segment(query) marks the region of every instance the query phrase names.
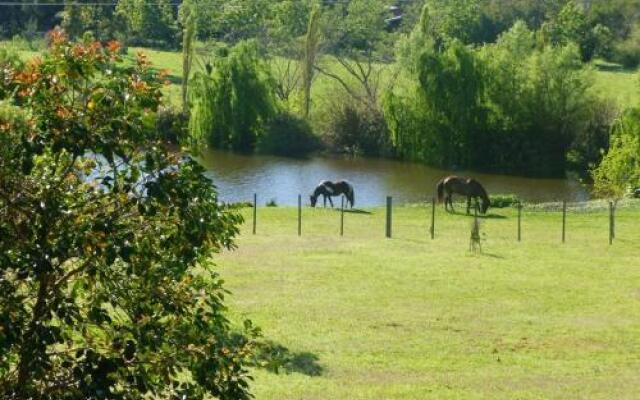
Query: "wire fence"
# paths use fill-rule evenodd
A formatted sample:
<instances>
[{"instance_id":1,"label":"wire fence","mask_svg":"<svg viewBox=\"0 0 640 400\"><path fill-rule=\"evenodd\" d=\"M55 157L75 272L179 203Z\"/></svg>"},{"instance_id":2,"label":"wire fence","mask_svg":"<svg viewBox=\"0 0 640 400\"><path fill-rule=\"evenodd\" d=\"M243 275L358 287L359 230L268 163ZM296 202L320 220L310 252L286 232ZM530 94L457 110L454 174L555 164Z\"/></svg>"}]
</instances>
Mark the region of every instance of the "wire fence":
<instances>
[{"instance_id":1,"label":"wire fence","mask_svg":"<svg viewBox=\"0 0 640 400\"><path fill-rule=\"evenodd\" d=\"M568 241L571 223L575 223L574 228L578 225L577 217L581 215L586 216L590 214L606 214L609 223L599 225L603 232L607 232L609 245L613 244L616 237L616 222L618 209L640 209L640 201L636 200L625 199L618 202L602 200L578 202L570 202L564 201L540 203L529 203L517 201L505 207L498 208L498 210L511 209L510 213L515 220L514 239L518 242L523 242L525 214L533 214L558 215L557 223L554 229L558 229L558 239L562 244ZM425 236L435 241L438 236L439 218L443 218L436 211L440 206L435 197L430 197L422 203L412 205L426 208L428 212L424 214L425 219L419 222L425 226ZM384 237L388 239L394 238L395 231L398 226L394 220L394 211L401 210L408 205L395 206L392 196L387 196L383 209L375 208L377 213L384 212L384 217L379 223L384 225ZM471 214L472 219L471 238L479 236L480 220L493 217L507 218L498 214L484 215L480 214L478 204L474 203ZM251 203L244 203L252 208L252 231L254 235L258 234L259 207L258 202L259 197L256 192ZM353 213L354 211L345 209L345 197L341 196L340 205L337 210L340 214L338 231L340 236L345 236L345 212ZM303 208L302 195L297 195L297 236L303 236ZM454 203L458 210L453 214L466 215L466 203ZM359 213L371 214L360 209Z\"/></svg>"}]
</instances>

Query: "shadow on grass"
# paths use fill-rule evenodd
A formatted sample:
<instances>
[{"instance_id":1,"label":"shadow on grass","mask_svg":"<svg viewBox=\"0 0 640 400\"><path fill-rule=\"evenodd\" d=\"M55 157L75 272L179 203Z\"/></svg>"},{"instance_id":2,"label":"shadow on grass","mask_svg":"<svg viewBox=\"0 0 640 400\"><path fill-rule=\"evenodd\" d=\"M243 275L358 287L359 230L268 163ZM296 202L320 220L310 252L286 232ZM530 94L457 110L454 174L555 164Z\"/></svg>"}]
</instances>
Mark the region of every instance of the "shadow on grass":
<instances>
[{"instance_id":1,"label":"shadow on grass","mask_svg":"<svg viewBox=\"0 0 640 400\"><path fill-rule=\"evenodd\" d=\"M313 353L307 352L293 352L285 346L269 341L261 343L255 359L255 365L277 374L283 372L288 374L293 373L298 373L309 376L320 376L323 372L322 366L318 363L319 357Z\"/></svg>"},{"instance_id":2,"label":"shadow on grass","mask_svg":"<svg viewBox=\"0 0 640 400\"><path fill-rule=\"evenodd\" d=\"M345 214L349 213L350 214L359 214L370 215L374 214L372 212L360 209L349 209L345 208L344 210ZM340 207L336 207L332 208L328 207L326 209L336 212L340 212Z\"/></svg>"},{"instance_id":3,"label":"shadow on grass","mask_svg":"<svg viewBox=\"0 0 640 400\"><path fill-rule=\"evenodd\" d=\"M479 214L478 217L480 219L507 219L507 217L503 215L495 214ZM459 212L453 211L455 212L449 212L449 214L454 215L458 215L473 218L475 214L467 214L463 212Z\"/></svg>"}]
</instances>

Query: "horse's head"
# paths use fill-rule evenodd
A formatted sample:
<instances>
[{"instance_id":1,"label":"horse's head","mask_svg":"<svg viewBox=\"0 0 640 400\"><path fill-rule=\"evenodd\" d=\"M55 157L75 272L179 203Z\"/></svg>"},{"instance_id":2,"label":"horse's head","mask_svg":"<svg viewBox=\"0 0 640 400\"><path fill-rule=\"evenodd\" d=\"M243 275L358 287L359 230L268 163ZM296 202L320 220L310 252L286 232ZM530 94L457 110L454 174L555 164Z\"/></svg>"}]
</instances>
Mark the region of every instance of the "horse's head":
<instances>
[{"instance_id":1,"label":"horse's head","mask_svg":"<svg viewBox=\"0 0 640 400\"><path fill-rule=\"evenodd\" d=\"M490 201L488 197L482 200L481 212L482 214L486 214L487 211L490 206Z\"/></svg>"},{"instance_id":2,"label":"horse's head","mask_svg":"<svg viewBox=\"0 0 640 400\"><path fill-rule=\"evenodd\" d=\"M315 207L316 205L317 200L318 196L314 194L312 194L311 193L310 198L311 207Z\"/></svg>"}]
</instances>

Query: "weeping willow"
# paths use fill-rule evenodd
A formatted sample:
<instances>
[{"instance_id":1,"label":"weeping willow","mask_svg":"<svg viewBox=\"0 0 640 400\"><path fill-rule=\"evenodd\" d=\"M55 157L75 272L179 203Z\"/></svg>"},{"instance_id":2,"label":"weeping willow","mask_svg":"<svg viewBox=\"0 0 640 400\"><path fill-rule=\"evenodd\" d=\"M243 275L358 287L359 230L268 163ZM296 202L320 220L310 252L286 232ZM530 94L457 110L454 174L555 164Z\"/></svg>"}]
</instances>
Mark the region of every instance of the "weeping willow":
<instances>
[{"instance_id":1,"label":"weeping willow","mask_svg":"<svg viewBox=\"0 0 640 400\"><path fill-rule=\"evenodd\" d=\"M256 42L241 42L229 51L225 51L218 55L213 64L196 73L191 80L189 95L192 106L189 127L190 137L194 145L208 144L218 148L246 151L254 150L257 139L264 131L265 127L277 111L276 109L273 85L265 65L259 60Z\"/></svg>"}]
</instances>

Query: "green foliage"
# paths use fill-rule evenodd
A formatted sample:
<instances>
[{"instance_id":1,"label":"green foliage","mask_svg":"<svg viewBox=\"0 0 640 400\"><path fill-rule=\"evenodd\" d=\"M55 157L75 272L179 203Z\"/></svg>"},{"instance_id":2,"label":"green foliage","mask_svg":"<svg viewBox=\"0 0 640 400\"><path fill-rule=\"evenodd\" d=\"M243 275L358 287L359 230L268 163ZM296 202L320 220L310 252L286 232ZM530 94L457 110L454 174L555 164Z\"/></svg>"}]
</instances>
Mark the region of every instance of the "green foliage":
<instances>
[{"instance_id":1,"label":"green foliage","mask_svg":"<svg viewBox=\"0 0 640 400\"><path fill-rule=\"evenodd\" d=\"M258 138L263 132L276 111L272 82L269 76L267 67L259 57L256 42L241 42L230 50L223 49L218 54L212 66L208 66L205 71L196 73L192 81L192 115L189 126L191 138L200 143L205 141L216 147L244 151L250 151L254 149Z\"/></svg>"},{"instance_id":2,"label":"green foliage","mask_svg":"<svg viewBox=\"0 0 640 400\"><path fill-rule=\"evenodd\" d=\"M414 32L401 49L401 60L405 73L411 80L419 82L418 90L398 90L385 96L385 113L397 151L403 158L421 160L435 165L483 168L536 175L562 175L567 167L567 154L573 146L577 165L597 161L593 148L606 141L608 122L600 119L601 115L611 116L605 102L600 102L591 95L592 78L589 70L585 68L576 45L537 48L533 32L520 22L499 38L496 44L487 45L480 49L472 49L455 40L450 42L440 51L429 46L415 47L429 42ZM576 140L584 141L578 146L574 146Z\"/></svg>"},{"instance_id":3,"label":"green foliage","mask_svg":"<svg viewBox=\"0 0 640 400\"><path fill-rule=\"evenodd\" d=\"M614 59L625 67L628 68L637 68L640 64L640 25L636 25L627 39L617 44L614 50Z\"/></svg>"},{"instance_id":4,"label":"green foliage","mask_svg":"<svg viewBox=\"0 0 640 400\"><path fill-rule=\"evenodd\" d=\"M319 148L320 144L318 138L313 135L311 128L305 120L288 113L280 113L270 120L264 133L257 138L256 150L261 153L285 156L303 156Z\"/></svg>"},{"instance_id":5,"label":"green foliage","mask_svg":"<svg viewBox=\"0 0 640 400\"><path fill-rule=\"evenodd\" d=\"M314 68L316 61L319 46L321 39L321 34L319 28L320 11L318 6L314 5L309 16L308 26L305 38L304 51L304 57L302 63L302 75L304 99L303 111L305 117L308 117L311 105L311 89L314 73Z\"/></svg>"},{"instance_id":6,"label":"green foliage","mask_svg":"<svg viewBox=\"0 0 640 400\"><path fill-rule=\"evenodd\" d=\"M640 109L635 108L627 111L614 127L614 131L609 149L599 165L593 170L594 190L598 196L619 199L640 186Z\"/></svg>"},{"instance_id":7,"label":"green foliage","mask_svg":"<svg viewBox=\"0 0 640 400\"><path fill-rule=\"evenodd\" d=\"M140 45L152 47L175 47L178 42L178 30L175 12L169 0L162 0L151 2L144 0L119 0L116 9L116 13L125 19L127 27L127 45Z\"/></svg>"},{"instance_id":8,"label":"green foliage","mask_svg":"<svg viewBox=\"0 0 640 400\"><path fill-rule=\"evenodd\" d=\"M62 21L61 26L70 37L75 38L81 38L86 32L90 32L96 39L104 41L114 39L122 40L125 39L127 28L127 20L124 13L115 11L115 7L104 5L83 5L80 3L69 3L65 7L62 13Z\"/></svg>"},{"instance_id":9,"label":"green foliage","mask_svg":"<svg viewBox=\"0 0 640 400\"><path fill-rule=\"evenodd\" d=\"M183 110L186 114L188 111L188 94L189 80L191 76L191 69L193 64L194 50L194 42L196 31L196 23L195 8L191 2L187 1L182 4L180 10L180 18L183 29L182 38L183 36L182 51L182 102Z\"/></svg>"},{"instance_id":10,"label":"green foliage","mask_svg":"<svg viewBox=\"0 0 640 400\"><path fill-rule=\"evenodd\" d=\"M486 112L481 102L484 82L482 78L483 68L481 60L468 48L455 39L444 51L440 52L428 48L422 51L415 67L415 73L409 74L419 82L418 90L405 99L406 94L391 94L386 99L386 112L394 143L400 155L406 158L423 160L441 166L465 166L476 165L475 155L482 152L474 151L482 142L481 130L485 125Z\"/></svg>"},{"instance_id":11,"label":"green foliage","mask_svg":"<svg viewBox=\"0 0 640 400\"><path fill-rule=\"evenodd\" d=\"M433 0L425 3L423 12L420 23L422 32L431 37L439 44L447 40L456 39L466 44L469 43L479 42L479 32L481 19L480 4L479 0Z\"/></svg>"},{"instance_id":12,"label":"green foliage","mask_svg":"<svg viewBox=\"0 0 640 400\"><path fill-rule=\"evenodd\" d=\"M330 115L328 136L331 146L337 151L351 154L355 154L371 156L387 156L392 154L392 150L387 125L383 115L372 109L362 106L357 105L352 102L348 102L335 105Z\"/></svg>"},{"instance_id":13,"label":"green foliage","mask_svg":"<svg viewBox=\"0 0 640 400\"><path fill-rule=\"evenodd\" d=\"M14 73L22 68L23 64L18 53L13 48L2 46L0 48L0 100L4 99L11 94L10 87L1 83L6 82L13 78Z\"/></svg>"},{"instance_id":14,"label":"green foliage","mask_svg":"<svg viewBox=\"0 0 640 400\"><path fill-rule=\"evenodd\" d=\"M160 137L171 143L176 144L184 141L187 133L189 117L183 110L170 106L162 106L164 107L159 107L156 116L156 128Z\"/></svg>"},{"instance_id":15,"label":"green foliage","mask_svg":"<svg viewBox=\"0 0 640 400\"><path fill-rule=\"evenodd\" d=\"M513 207L519 205L520 201L516 195L512 194L495 194L490 196L491 208L500 208Z\"/></svg>"},{"instance_id":16,"label":"green foliage","mask_svg":"<svg viewBox=\"0 0 640 400\"><path fill-rule=\"evenodd\" d=\"M0 396L4 399L85 399L202 398L249 399L247 370L244 366L253 349L252 337L233 332L225 315L224 288L211 263L210 254L233 247L241 217L218 203L216 191L200 165L165 149L154 125L161 97L159 77L142 55L133 66L125 67L118 57L118 44L110 43L105 49L97 42L69 43L59 31L50 35L52 46L42 59L11 71L11 77L0 82L3 91L13 93L0 107L0 315ZM252 336L258 332L246 321L246 332Z\"/></svg>"}]
</instances>

